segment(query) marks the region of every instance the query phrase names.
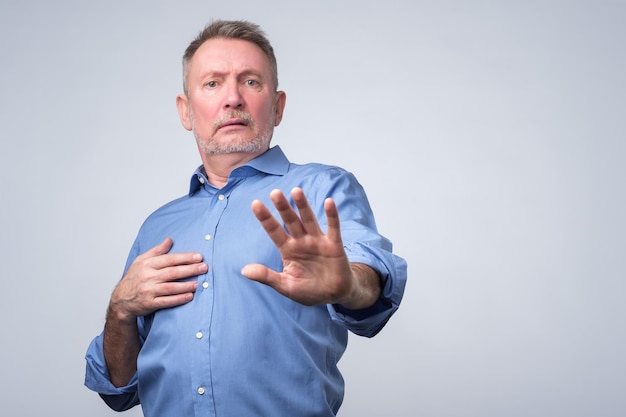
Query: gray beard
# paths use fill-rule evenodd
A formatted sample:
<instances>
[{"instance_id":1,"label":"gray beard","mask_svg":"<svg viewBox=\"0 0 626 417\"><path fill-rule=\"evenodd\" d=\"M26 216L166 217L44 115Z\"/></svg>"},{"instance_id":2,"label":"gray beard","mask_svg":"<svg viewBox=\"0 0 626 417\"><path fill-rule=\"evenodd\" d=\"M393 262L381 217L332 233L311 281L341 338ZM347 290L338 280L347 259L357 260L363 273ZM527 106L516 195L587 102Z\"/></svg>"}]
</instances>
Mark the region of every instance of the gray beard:
<instances>
[{"instance_id":1,"label":"gray beard","mask_svg":"<svg viewBox=\"0 0 626 417\"><path fill-rule=\"evenodd\" d=\"M228 143L219 143L212 136L206 139L199 136L195 128L195 124L191 113L192 127L193 133L199 148L205 155L209 156L234 153L261 153L268 149L273 132L273 120L268 125L268 129L250 140L243 140L236 138ZM252 126L254 122L246 112L234 112L236 116L246 119ZM233 115L229 115L228 117L233 117ZM215 123L218 125L219 121Z\"/></svg>"},{"instance_id":2,"label":"gray beard","mask_svg":"<svg viewBox=\"0 0 626 417\"><path fill-rule=\"evenodd\" d=\"M237 153L255 153L269 149L270 135L265 135L256 137L251 140L243 142L239 141L235 141L225 144L216 143L213 139L206 141L198 137L197 133L194 130L194 135L198 145L201 150L205 155L210 156L222 154Z\"/></svg>"}]
</instances>

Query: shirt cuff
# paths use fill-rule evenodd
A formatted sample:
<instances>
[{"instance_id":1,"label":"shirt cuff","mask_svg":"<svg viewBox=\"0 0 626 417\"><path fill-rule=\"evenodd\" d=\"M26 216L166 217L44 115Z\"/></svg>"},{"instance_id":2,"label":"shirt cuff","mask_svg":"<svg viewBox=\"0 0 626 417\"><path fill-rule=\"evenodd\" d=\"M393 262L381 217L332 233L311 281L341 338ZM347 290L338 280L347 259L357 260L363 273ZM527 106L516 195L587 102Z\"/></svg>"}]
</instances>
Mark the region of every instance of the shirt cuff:
<instances>
[{"instance_id":1,"label":"shirt cuff","mask_svg":"<svg viewBox=\"0 0 626 417\"><path fill-rule=\"evenodd\" d=\"M349 250L348 255L351 262L359 262L370 266L378 272L383 282L380 296L376 303L370 307L358 310L352 310L337 304L327 306L332 320L358 335L368 337L373 337L380 331L398 308L402 298L406 282L406 261L392 253L368 247L369 253L365 254L359 251Z\"/></svg>"},{"instance_id":2,"label":"shirt cuff","mask_svg":"<svg viewBox=\"0 0 626 417\"><path fill-rule=\"evenodd\" d=\"M93 339L88 348L85 359L86 361L85 386L90 389L99 393L111 395L121 394L136 390L137 382L137 374L133 377L127 386L121 387L116 387L111 383L104 355L102 342L103 340L102 333L99 336Z\"/></svg>"}]
</instances>

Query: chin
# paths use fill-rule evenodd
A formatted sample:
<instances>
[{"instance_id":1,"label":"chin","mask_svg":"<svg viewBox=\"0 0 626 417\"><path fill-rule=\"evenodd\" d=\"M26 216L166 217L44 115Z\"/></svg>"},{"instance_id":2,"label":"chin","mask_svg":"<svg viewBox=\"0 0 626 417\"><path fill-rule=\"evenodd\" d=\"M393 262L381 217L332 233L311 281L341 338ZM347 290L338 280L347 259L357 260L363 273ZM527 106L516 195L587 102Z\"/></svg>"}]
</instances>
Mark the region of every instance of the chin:
<instances>
[{"instance_id":1,"label":"chin","mask_svg":"<svg viewBox=\"0 0 626 417\"><path fill-rule=\"evenodd\" d=\"M252 154L257 153L259 154L269 149L269 141L257 138L245 141L232 141L228 143L220 143L214 140L207 143L201 140L198 140L198 146L204 154L210 156L223 154L242 153Z\"/></svg>"}]
</instances>

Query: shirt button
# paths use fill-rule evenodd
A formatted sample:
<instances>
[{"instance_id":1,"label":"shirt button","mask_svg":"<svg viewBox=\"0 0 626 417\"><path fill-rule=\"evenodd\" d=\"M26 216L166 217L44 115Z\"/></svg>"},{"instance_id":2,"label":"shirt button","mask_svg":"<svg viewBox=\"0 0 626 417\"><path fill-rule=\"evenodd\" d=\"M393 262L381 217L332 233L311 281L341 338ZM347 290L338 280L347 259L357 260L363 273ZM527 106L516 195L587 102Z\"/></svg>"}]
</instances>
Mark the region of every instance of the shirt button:
<instances>
[{"instance_id":1,"label":"shirt button","mask_svg":"<svg viewBox=\"0 0 626 417\"><path fill-rule=\"evenodd\" d=\"M204 395L205 391L206 390L202 387L199 387L197 390L198 394L200 395Z\"/></svg>"},{"instance_id":2,"label":"shirt button","mask_svg":"<svg viewBox=\"0 0 626 417\"><path fill-rule=\"evenodd\" d=\"M196 338L198 339L202 339L203 335L203 333L201 332L197 332L196 334Z\"/></svg>"},{"instance_id":3,"label":"shirt button","mask_svg":"<svg viewBox=\"0 0 626 417\"><path fill-rule=\"evenodd\" d=\"M205 290L206 289L209 287L209 283L205 281L206 282L203 282L202 286Z\"/></svg>"},{"instance_id":4,"label":"shirt button","mask_svg":"<svg viewBox=\"0 0 626 417\"><path fill-rule=\"evenodd\" d=\"M225 196L222 194L221 193L218 197L219 200L221 201L225 199Z\"/></svg>"},{"instance_id":5,"label":"shirt button","mask_svg":"<svg viewBox=\"0 0 626 417\"><path fill-rule=\"evenodd\" d=\"M209 241L207 240L211 240L212 236L210 234L206 234L208 235L205 235L204 239L205 237L205 240Z\"/></svg>"},{"instance_id":6,"label":"shirt button","mask_svg":"<svg viewBox=\"0 0 626 417\"><path fill-rule=\"evenodd\" d=\"M204 178L202 177L198 177L199 182L202 184L206 183L205 182Z\"/></svg>"}]
</instances>

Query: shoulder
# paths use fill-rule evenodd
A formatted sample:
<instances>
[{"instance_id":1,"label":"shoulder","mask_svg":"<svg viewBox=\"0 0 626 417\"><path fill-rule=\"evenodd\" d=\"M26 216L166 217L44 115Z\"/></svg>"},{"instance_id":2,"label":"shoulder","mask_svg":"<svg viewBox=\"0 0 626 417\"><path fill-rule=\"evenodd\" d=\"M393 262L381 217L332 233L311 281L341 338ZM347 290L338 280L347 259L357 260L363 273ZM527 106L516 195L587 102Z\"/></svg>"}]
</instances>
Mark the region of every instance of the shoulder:
<instances>
[{"instance_id":1,"label":"shoulder","mask_svg":"<svg viewBox=\"0 0 626 417\"><path fill-rule=\"evenodd\" d=\"M142 231L158 229L166 229L174 224L179 222L188 215L192 213L198 204L192 196L184 195L165 204L150 213L144 221L141 227Z\"/></svg>"},{"instance_id":2,"label":"shoulder","mask_svg":"<svg viewBox=\"0 0 626 417\"><path fill-rule=\"evenodd\" d=\"M364 189L357 179L354 174L344 168L337 166L318 163L296 164L291 163L287 174L285 176L285 180L289 187L297 186L303 189L310 203L315 206L323 207L323 202L326 198L331 197L338 203L345 200L354 203L358 201L358 205L366 204L367 199Z\"/></svg>"},{"instance_id":3,"label":"shoulder","mask_svg":"<svg viewBox=\"0 0 626 417\"><path fill-rule=\"evenodd\" d=\"M287 175L290 176L297 176L303 178L332 179L344 176L354 177L352 174L342 167L320 163L308 163L302 164L290 163Z\"/></svg>"}]
</instances>

